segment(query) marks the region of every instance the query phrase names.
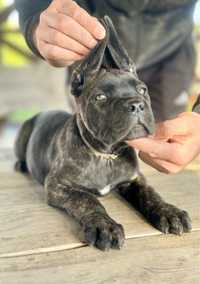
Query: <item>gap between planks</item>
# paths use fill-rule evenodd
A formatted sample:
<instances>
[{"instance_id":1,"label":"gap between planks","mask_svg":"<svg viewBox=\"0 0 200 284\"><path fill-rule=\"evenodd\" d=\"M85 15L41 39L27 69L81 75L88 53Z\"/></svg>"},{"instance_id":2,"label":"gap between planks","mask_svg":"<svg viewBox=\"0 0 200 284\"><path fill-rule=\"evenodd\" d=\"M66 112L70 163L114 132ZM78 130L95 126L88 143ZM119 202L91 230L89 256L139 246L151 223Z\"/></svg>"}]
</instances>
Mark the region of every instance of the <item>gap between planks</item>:
<instances>
[{"instance_id":1,"label":"gap between planks","mask_svg":"<svg viewBox=\"0 0 200 284\"><path fill-rule=\"evenodd\" d=\"M0 259L7 258L11 258L25 256L36 255L48 253L57 252L68 250L71 250L84 247L86 247L89 245L79 242L81 243L73 243L65 245L61 245L57 246L42 248L35 249L17 252L15 253L6 253L0 254ZM125 240L135 239L152 237L155 236L160 236L164 234L162 233L158 231L158 232L146 234L137 235L133 236L126 236ZM190 232L192 233L200 231L200 229L194 229ZM181 239L181 235L176 237L180 237Z\"/></svg>"}]
</instances>

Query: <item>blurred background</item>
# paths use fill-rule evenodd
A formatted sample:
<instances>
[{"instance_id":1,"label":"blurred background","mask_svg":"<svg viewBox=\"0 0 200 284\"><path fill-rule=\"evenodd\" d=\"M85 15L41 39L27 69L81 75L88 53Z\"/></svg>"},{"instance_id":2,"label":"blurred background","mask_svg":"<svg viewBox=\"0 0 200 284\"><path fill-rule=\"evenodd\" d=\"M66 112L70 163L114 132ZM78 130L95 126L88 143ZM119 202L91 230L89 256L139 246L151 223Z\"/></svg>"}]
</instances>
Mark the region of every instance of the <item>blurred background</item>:
<instances>
[{"instance_id":1,"label":"blurred background","mask_svg":"<svg viewBox=\"0 0 200 284\"><path fill-rule=\"evenodd\" d=\"M0 0L0 147L8 148L12 147L16 133L21 123L25 120L41 110L58 109L66 109L66 98L65 79L65 70L62 68L52 68L40 59L38 59L30 52L18 27L18 16L12 0Z\"/></svg>"},{"instance_id":2,"label":"blurred background","mask_svg":"<svg viewBox=\"0 0 200 284\"><path fill-rule=\"evenodd\" d=\"M58 109L66 109L66 91L64 82L65 78L65 70L51 67L41 60L32 55L27 46L22 35L20 33L18 26L18 16L12 0L0 0L0 148L9 148L13 146L13 142L17 131L21 123L25 120L41 110ZM200 90L200 3L197 3L194 15L194 21L195 27L194 34L197 52L197 64L195 77L189 93L190 97L188 107L190 110Z\"/></svg>"}]
</instances>

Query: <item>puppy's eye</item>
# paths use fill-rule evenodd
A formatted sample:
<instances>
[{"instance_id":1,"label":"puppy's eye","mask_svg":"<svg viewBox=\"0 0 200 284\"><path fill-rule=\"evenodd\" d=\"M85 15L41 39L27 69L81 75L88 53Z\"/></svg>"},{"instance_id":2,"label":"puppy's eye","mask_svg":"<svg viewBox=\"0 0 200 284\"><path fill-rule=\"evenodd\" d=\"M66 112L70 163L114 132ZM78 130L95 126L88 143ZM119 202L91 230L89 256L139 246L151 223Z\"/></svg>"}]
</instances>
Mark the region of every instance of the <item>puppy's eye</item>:
<instances>
[{"instance_id":1,"label":"puppy's eye","mask_svg":"<svg viewBox=\"0 0 200 284\"><path fill-rule=\"evenodd\" d=\"M95 98L96 100L97 101L102 101L102 102L107 100L107 96L104 94L98 94L98 96L97 94Z\"/></svg>"},{"instance_id":2,"label":"puppy's eye","mask_svg":"<svg viewBox=\"0 0 200 284\"><path fill-rule=\"evenodd\" d=\"M137 92L141 95L145 95L147 91L147 87L143 85L140 85L136 87Z\"/></svg>"}]
</instances>

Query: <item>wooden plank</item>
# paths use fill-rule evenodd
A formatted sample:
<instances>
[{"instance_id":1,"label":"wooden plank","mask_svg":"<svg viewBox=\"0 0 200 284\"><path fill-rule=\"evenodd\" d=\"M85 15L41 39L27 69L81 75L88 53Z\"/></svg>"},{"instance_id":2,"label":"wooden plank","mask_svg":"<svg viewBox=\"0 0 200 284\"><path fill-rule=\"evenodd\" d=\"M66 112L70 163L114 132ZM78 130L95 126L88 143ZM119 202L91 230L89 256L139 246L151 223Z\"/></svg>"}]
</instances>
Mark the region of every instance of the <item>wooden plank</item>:
<instances>
[{"instance_id":1,"label":"wooden plank","mask_svg":"<svg viewBox=\"0 0 200 284\"><path fill-rule=\"evenodd\" d=\"M104 283L109 284L161 284L165 283L170 284L175 284L179 283L186 284L200 284L199 268L200 258L200 232L194 232L190 234L186 234L182 237L176 236L156 236L145 238L127 240L126 244L120 251L116 250L111 250L108 252L102 252L90 247L87 247L59 252L40 254L39 255L0 259L0 283L5 284L7 283L12 284L18 283L23 284L63 283L80 284L100 284Z\"/></svg>"},{"instance_id":2,"label":"wooden plank","mask_svg":"<svg viewBox=\"0 0 200 284\"><path fill-rule=\"evenodd\" d=\"M10 170L4 172L2 168L5 160L10 161L12 164L14 159L10 151L0 151L2 157L6 159L0 159L0 197L1 201L0 214L0 257L7 255L19 255L36 254L40 252L57 251L81 246L85 245L80 242L80 228L72 219L65 215L65 213L48 206L45 202L44 189L30 178ZM200 194L199 189L200 184L199 175L195 172L189 171L185 171L177 175L169 176L156 173L148 174L151 184L155 185L157 189L167 201L187 210L190 214L193 222L193 230L200 230L199 209ZM124 226L126 235L126 238L133 238L161 234L150 225L131 207L123 200L111 194L101 199L111 217Z\"/></svg>"},{"instance_id":3,"label":"wooden plank","mask_svg":"<svg viewBox=\"0 0 200 284\"><path fill-rule=\"evenodd\" d=\"M12 172L14 168L15 157L14 154L14 150L9 148L0 148L0 171L1 173L8 172Z\"/></svg>"}]
</instances>

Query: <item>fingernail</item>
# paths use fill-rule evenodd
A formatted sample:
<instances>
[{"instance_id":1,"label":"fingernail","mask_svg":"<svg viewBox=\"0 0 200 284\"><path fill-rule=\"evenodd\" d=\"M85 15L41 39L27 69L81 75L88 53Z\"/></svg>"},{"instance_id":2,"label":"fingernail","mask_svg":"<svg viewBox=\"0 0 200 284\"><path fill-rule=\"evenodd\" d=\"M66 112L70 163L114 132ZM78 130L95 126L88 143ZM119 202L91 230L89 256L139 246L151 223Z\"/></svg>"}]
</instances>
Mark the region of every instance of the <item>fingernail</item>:
<instances>
[{"instance_id":1,"label":"fingernail","mask_svg":"<svg viewBox=\"0 0 200 284\"><path fill-rule=\"evenodd\" d=\"M94 33L95 33L96 38L99 39L103 39L104 38L106 33L104 27L100 24L98 23Z\"/></svg>"}]
</instances>

